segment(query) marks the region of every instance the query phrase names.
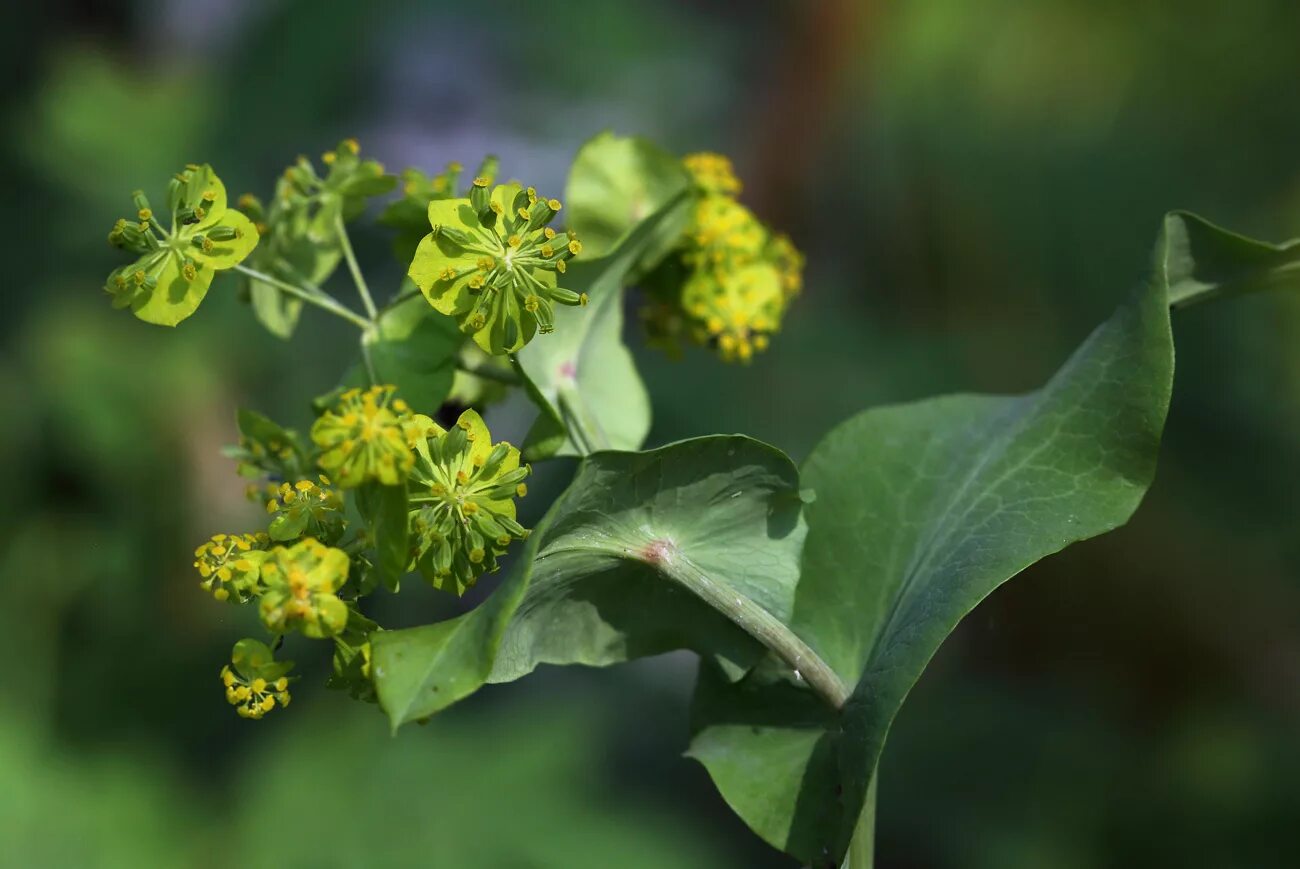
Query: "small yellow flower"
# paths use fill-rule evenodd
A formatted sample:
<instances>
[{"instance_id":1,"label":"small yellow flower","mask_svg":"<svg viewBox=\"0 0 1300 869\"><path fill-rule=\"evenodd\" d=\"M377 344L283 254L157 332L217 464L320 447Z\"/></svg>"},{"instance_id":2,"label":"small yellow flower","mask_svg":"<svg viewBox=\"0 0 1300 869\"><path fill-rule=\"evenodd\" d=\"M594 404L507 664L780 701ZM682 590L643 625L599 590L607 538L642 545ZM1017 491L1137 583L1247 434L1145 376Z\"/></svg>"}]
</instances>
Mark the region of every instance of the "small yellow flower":
<instances>
[{"instance_id":1,"label":"small yellow flower","mask_svg":"<svg viewBox=\"0 0 1300 869\"><path fill-rule=\"evenodd\" d=\"M318 463L345 488L355 487L373 479L385 485L396 485L402 482L416 459L407 444L403 428L410 416L409 409L393 400L394 386L376 386L367 390L351 389L342 395L337 406L320 417L312 427L311 438L321 451Z\"/></svg>"},{"instance_id":2,"label":"small yellow flower","mask_svg":"<svg viewBox=\"0 0 1300 869\"><path fill-rule=\"evenodd\" d=\"M257 640L245 639L236 643L231 656L231 664L223 667L220 676L227 700L241 717L256 720L277 707L287 706L290 701L288 672L293 666L292 662L276 662L269 647Z\"/></svg>"},{"instance_id":3,"label":"small yellow flower","mask_svg":"<svg viewBox=\"0 0 1300 869\"><path fill-rule=\"evenodd\" d=\"M245 603L260 591L260 566L266 555L265 550L268 540L266 534L249 534L235 535L217 534L196 548L194 566L201 576L200 587L212 593L217 600Z\"/></svg>"},{"instance_id":4,"label":"small yellow flower","mask_svg":"<svg viewBox=\"0 0 1300 869\"><path fill-rule=\"evenodd\" d=\"M350 564L347 554L341 550L328 547L313 538L307 538L291 547L276 547L269 552L261 570L265 590L262 594L259 608L260 616L267 629L275 633L297 630L309 637L320 638L332 636L342 631L348 619L347 605L335 594L347 579Z\"/></svg>"}]
</instances>

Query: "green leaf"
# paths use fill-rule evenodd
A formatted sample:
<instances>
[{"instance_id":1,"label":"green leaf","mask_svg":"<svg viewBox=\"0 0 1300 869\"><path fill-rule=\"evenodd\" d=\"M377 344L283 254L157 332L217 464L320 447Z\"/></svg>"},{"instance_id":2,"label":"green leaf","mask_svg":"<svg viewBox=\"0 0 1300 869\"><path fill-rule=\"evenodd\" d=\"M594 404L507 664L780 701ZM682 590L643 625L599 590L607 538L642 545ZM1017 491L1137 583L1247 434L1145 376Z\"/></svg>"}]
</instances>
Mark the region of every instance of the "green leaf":
<instances>
[{"instance_id":1,"label":"green leaf","mask_svg":"<svg viewBox=\"0 0 1300 869\"><path fill-rule=\"evenodd\" d=\"M736 621L751 618L783 620L789 618L805 530L796 469L782 452L744 436L714 436L684 441L644 453L597 452L583 462L570 488L553 507L551 521L542 539L529 588L504 637L491 682L518 679L542 663L604 665L681 648L719 656L734 673L745 670L759 658L763 647Z\"/></svg>"},{"instance_id":2,"label":"green leaf","mask_svg":"<svg viewBox=\"0 0 1300 869\"><path fill-rule=\"evenodd\" d=\"M367 344L377 383L395 384L399 396L407 401L416 411L428 414L436 412L450 392L455 374L457 354L466 337L457 330L454 320L438 315L422 297L413 297L382 313L379 319L377 331ZM344 381L344 386L367 386L365 367L359 364L350 370Z\"/></svg>"},{"instance_id":3,"label":"green leaf","mask_svg":"<svg viewBox=\"0 0 1300 869\"><path fill-rule=\"evenodd\" d=\"M372 671L379 702L395 731L402 724L426 718L474 692L488 680L506 624L518 606L529 584L541 535L539 527L526 543L521 558L505 581L484 603L467 613L452 619L411 629L378 632L372 635Z\"/></svg>"},{"instance_id":4,"label":"green leaf","mask_svg":"<svg viewBox=\"0 0 1300 869\"><path fill-rule=\"evenodd\" d=\"M685 647L717 658L736 676L762 657L763 646L749 634L755 622L778 624L790 614L805 529L796 469L780 451L743 436L716 436L689 440L644 453L598 452L583 461L573 483L527 540L521 567L482 606L457 620L375 637L375 678L381 702L395 726L430 714L487 682L518 679L543 663L605 665Z\"/></svg>"},{"instance_id":5,"label":"green leaf","mask_svg":"<svg viewBox=\"0 0 1300 869\"><path fill-rule=\"evenodd\" d=\"M1165 218L1162 262L1156 263L1167 275L1170 304L1176 308L1207 297L1228 294L1240 294L1275 288L1295 287L1300 280L1300 239L1279 245L1257 241L1221 228L1187 212L1173 212Z\"/></svg>"},{"instance_id":6,"label":"green leaf","mask_svg":"<svg viewBox=\"0 0 1300 869\"><path fill-rule=\"evenodd\" d=\"M838 713L809 690L794 691L765 666L734 685L705 669L697 689L692 754L708 768L725 799L764 839L802 859L839 865L863 811L888 731L906 696L937 649L963 616L1003 582L1048 554L1124 524L1136 510L1152 479L1174 375L1169 303L1300 282L1300 273L1290 268L1296 249L1250 242L1187 214L1170 214L1156 249L1153 278L1087 339L1044 388L1021 396L958 395L868 410L832 430L807 459L802 476L818 497L808 509L809 532L791 627L854 690Z\"/></svg>"},{"instance_id":7,"label":"green leaf","mask_svg":"<svg viewBox=\"0 0 1300 869\"><path fill-rule=\"evenodd\" d=\"M248 279L249 298L255 318L272 334L286 340L291 337L296 328L304 304L301 299L283 292L277 288L262 281Z\"/></svg>"},{"instance_id":8,"label":"green leaf","mask_svg":"<svg viewBox=\"0 0 1300 869\"><path fill-rule=\"evenodd\" d=\"M613 251L621 239L637 225L691 186L691 177L679 160L641 137L618 137L607 131L596 136L582 146L573 163L566 189L567 225L579 234L587 251L595 257ZM671 220L661 223L647 241L633 268L636 273L643 273L651 268L677 244L689 218L689 210L684 209Z\"/></svg>"},{"instance_id":9,"label":"green leaf","mask_svg":"<svg viewBox=\"0 0 1300 869\"><path fill-rule=\"evenodd\" d=\"M525 458L538 459L556 455L581 455L596 449L638 450L651 427L649 397L623 338L622 290L630 270L654 241L660 229L686 210L686 198L681 194L638 225L611 254L595 259L578 258L571 262L565 281L567 288L588 294L590 304L581 308L556 308L554 333L537 337L516 356L530 395L543 412L525 441Z\"/></svg>"},{"instance_id":10,"label":"green leaf","mask_svg":"<svg viewBox=\"0 0 1300 869\"><path fill-rule=\"evenodd\" d=\"M406 573L410 558L409 533L408 493L405 485L387 486L372 481L357 489L357 508L366 524L376 556L373 564L381 583L391 591L396 591L402 578Z\"/></svg>"},{"instance_id":11,"label":"green leaf","mask_svg":"<svg viewBox=\"0 0 1300 869\"><path fill-rule=\"evenodd\" d=\"M268 240L254 252L251 263L256 269L296 285L307 284L317 288L331 276L341 260L342 252L334 238L319 242L307 232L307 222L303 213L294 212L280 218ZM284 339L291 337L297 325L304 303L300 298L287 294L271 284L244 276L249 288L249 296L255 316L272 334Z\"/></svg>"}]
</instances>

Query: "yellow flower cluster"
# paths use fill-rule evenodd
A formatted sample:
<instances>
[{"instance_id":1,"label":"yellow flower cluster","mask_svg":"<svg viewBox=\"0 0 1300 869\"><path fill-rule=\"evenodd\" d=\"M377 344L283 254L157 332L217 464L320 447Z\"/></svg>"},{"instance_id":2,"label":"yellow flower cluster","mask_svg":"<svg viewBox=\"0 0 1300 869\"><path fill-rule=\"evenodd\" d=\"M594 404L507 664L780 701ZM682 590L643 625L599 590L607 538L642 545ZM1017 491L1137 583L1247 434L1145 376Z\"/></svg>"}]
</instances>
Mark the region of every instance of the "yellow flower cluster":
<instances>
[{"instance_id":1,"label":"yellow flower cluster","mask_svg":"<svg viewBox=\"0 0 1300 869\"><path fill-rule=\"evenodd\" d=\"M319 417L311 429L311 438L321 451L318 464L338 480L339 485L345 488L355 487L373 479L385 485L399 485L416 460L407 443L403 428L410 418L410 409L404 400L394 398L395 386L381 385L364 391L354 388L342 394L336 407Z\"/></svg>"},{"instance_id":2,"label":"yellow flower cluster","mask_svg":"<svg viewBox=\"0 0 1300 869\"><path fill-rule=\"evenodd\" d=\"M723 155L709 152L699 152L686 155L683 159L683 164L692 177L697 186L709 193L716 193L728 196L738 196L742 190L742 185L735 173L730 159Z\"/></svg>"},{"instance_id":3,"label":"yellow flower cluster","mask_svg":"<svg viewBox=\"0 0 1300 869\"><path fill-rule=\"evenodd\" d=\"M231 600L238 603L246 602L255 595L259 587L260 565L265 556L265 548L269 541L266 534L247 534L237 535L217 534L196 548L194 566L201 576L200 587L211 592L218 601Z\"/></svg>"},{"instance_id":4,"label":"yellow flower cluster","mask_svg":"<svg viewBox=\"0 0 1300 869\"><path fill-rule=\"evenodd\" d=\"M311 480L300 480L293 484L282 483L266 503L267 512L273 516L268 530L270 538L277 541L287 541L305 535L334 541L342 531L345 524L342 495L330 485L329 477L318 475L319 485Z\"/></svg>"},{"instance_id":5,"label":"yellow flower cluster","mask_svg":"<svg viewBox=\"0 0 1300 869\"><path fill-rule=\"evenodd\" d=\"M276 634L296 629L308 637L318 639L336 635L345 628L348 617L347 605L335 594L347 579L350 566L349 558L344 551L326 546L313 538L307 538L290 547L276 547L270 551L262 567L262 578L265 588L261 596L259 608L262 621L266 628Z\"/></svg>"},{"instance_id":6,"label":"yellow flower cluster","mask_svg":"<svg viewBox=\"0 0 1300 869\"><path fill-rule=\"evenodd\" d=\"M673 336L684 329L694 342L714 347L723 360L746 362L769 345L770 335L778 329L787 304L802 288L803 258L787 237L773 234L755 215L735 198L741 188L728 159L718 154L689 154L683 161L700 192L691 223L678 252L684 278L668 282L673 294L667 299L662 292L644 315L653 339L671 346Z\"/></svg>"},{"instance_id":7,"label":"yellow flower cluster","mask_svg":"<svg viewBox=\"0 0 1300 869\"><path fill-rule=\"evenodd\" d=\"M226 699L233 706L240 717L257 720L261 718L277 706L287 706L291 698L287 689L289 680L286 676L281 676L272 683L259 676L248 680L235 673L230 666L224 666L221 672L221 678L226 690Z\"/></svg>"}]
</instances>

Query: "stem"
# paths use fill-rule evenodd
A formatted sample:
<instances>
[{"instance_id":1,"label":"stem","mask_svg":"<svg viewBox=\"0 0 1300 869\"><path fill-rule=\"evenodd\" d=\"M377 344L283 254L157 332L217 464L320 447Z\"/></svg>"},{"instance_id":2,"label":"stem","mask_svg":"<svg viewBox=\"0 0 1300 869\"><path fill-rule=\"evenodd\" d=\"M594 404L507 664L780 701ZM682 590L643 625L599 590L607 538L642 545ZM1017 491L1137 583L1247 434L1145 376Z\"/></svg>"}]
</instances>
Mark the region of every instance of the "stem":
<instances>
[{"instance_id":1,"label":"stem","mask_svg":"<svg viewBox=\"0 0 1300 869\"><path fill-rule=\"evenodd\" d=\"M624 552L645 562L685 587L755 638L776 655L833 708L841 709L849 696L849 691L834 670L786 625L754 601L713 580L669 541L653 541L639 552ZM852 864L852 869L858 869L858 864Z\"/></svg>"},{"instance_id":2,"label":"stem","mask_svg":"<svg viewBox=\"0 0 1300 869\"><path fill-rule=\"evenodd\" d=\"M600 425L587 414L585 405L581 402L575 383L563 383L557 389L557 400L561 414L570 433L574 438L575 442L580 439L585 443L586 449L584 455L591 452L610 449L610 444Z\"/></svg>"},{"instance_id":3,"label":"stem","mask_svg":"<svg viewBox=\"0 0 1300 869\"><path fill-rule=\"evenodd\" d=\"M344 319L364 330L370 328L370 322L356 313L344 306L331 296L321 290L313 291L286 282L242 265L236 265L233 269L251 278L268 284L286 293L318 307Z\"/></svg>"},{"instance_id":4,"label":"stem","mask_svg":"<svg viewBox=\"0 0 1300 869\"><path fill-rule=\"evenodd\" d=\"M356 258L341 214L337 214L335 219L336 229L343 253L364 307L371 321L377 319L378 313Z\"/></svg>"},{"instance_id":5,"label":"stem","mask_svg":"<svg viewBox=\"0 0 1300 869\"><path fill-rule=\"evenodd\" d=\"M361 354L368 382L370 386L374 386L379 385L377 376L370 350L370 343L373 339L375 334L373 323L362 334L359 342Z\"/></svg>"}]
</instances>

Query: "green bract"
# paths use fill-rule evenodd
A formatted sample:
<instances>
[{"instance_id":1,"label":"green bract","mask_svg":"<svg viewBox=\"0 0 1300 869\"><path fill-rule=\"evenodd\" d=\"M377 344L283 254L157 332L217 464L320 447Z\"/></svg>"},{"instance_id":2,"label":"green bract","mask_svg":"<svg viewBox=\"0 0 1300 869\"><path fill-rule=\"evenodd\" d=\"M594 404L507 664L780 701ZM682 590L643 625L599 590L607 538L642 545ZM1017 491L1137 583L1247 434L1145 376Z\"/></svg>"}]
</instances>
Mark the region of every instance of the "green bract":
<instances>
[{"instance_id":1,"label":"green bract","mask_svg":"<svg viewBox=\"0 0 1300 869\"><path fill-rule=\"evenodd\" d=\"M289 680L286 675L293 667L293 662L276 662L271 649L260 641L245 638L236 643L231 654L231 666L222 667L221 678L226 690L226 699L243 718L259 719L277 706L287 706L291 700L288 691Z\"/></svg>"},{"instance_id":2,"label":"green bract","mask_svg":"<svg viewBox=\"0 0 1300 869\"><path fill-rule=\"evenodd\" d=\"M135 261L112 271L105 286L116 308L128 307L143 321L172 327L192 314L204 298L216 271L232 268L246 258L258 243L258 234L248 217L227 207L226 190L209 165L190 165L169 182L167 204L170 226L165 229L141 190L132 195L137 212L133 220L119 219L108 236L111 244L139 255Z\"/></svg>"},{"instance_id":3,"label":"green bract","mask_svg":"<svg viewBox=\"0 0 1300 869\"><path fill-rule=\"evenodd\" d=\"M416 461L410 475L410 505L417 510L413 523L419 571L436 587L462 595L483 573L498 570L497 560L515 539L523 539L528 533L516 520L514 498L525 496L529 466L519 466L519 450L507 443L492 444L490 432L476 411L466 410L450 430L445 430L426 417L417 417Z\"/></svg>"},{"instance_id":4,"label":"green bract","mask_svg":"<svg viewBox=\"0 0 1300 869\"><path fill-rule=\"evenodd\" d=\"M390 487L403 482L414 461L404 429L410 418L409 408L403 400L392 398L395 390L393 386L376 386L364 391L354 388L343 393L334 409L325 412L312 427L311 437L321 451L319 465L336 478L342 488L352 488L372 479Z\"/></svg>"},{"instance_id":5,"label":"green bract","mask_svg":"<svg viewBox=\"0 0 1300 869\"><path fill-rule=\"evenodd\" d=\"M489 178L476 178L468 198L431 201L427 211L432 231L420 241L408 272L435 310L454 318L484 351L498 355L518 351L538 332L553 331L553 304L585 305L585 296L558 286L558 281L567 269L567 261L582 250L575 233L559 234L549 226L561 206L558 200L538 198L533 188L524 189L516 184L500 185L488 192Z\"/></svg>"},{"instance_id":6,"label":"green bract","mask_svg":"<svg viewBox=\"0 0 1300 869\"><path fill-rule=\"evenodd\" d=\"M260 616L267 629L277 634L296 630L308 637L318 638L328 637L343 631L348 619L348 607L335 593L346 581L349 570L349 557L344 551L326 546L313 538L307 538L291 547L276 547L269 552L261 570L262 580L266 587L259 606Z\"/></svg>"}]
</instances>

